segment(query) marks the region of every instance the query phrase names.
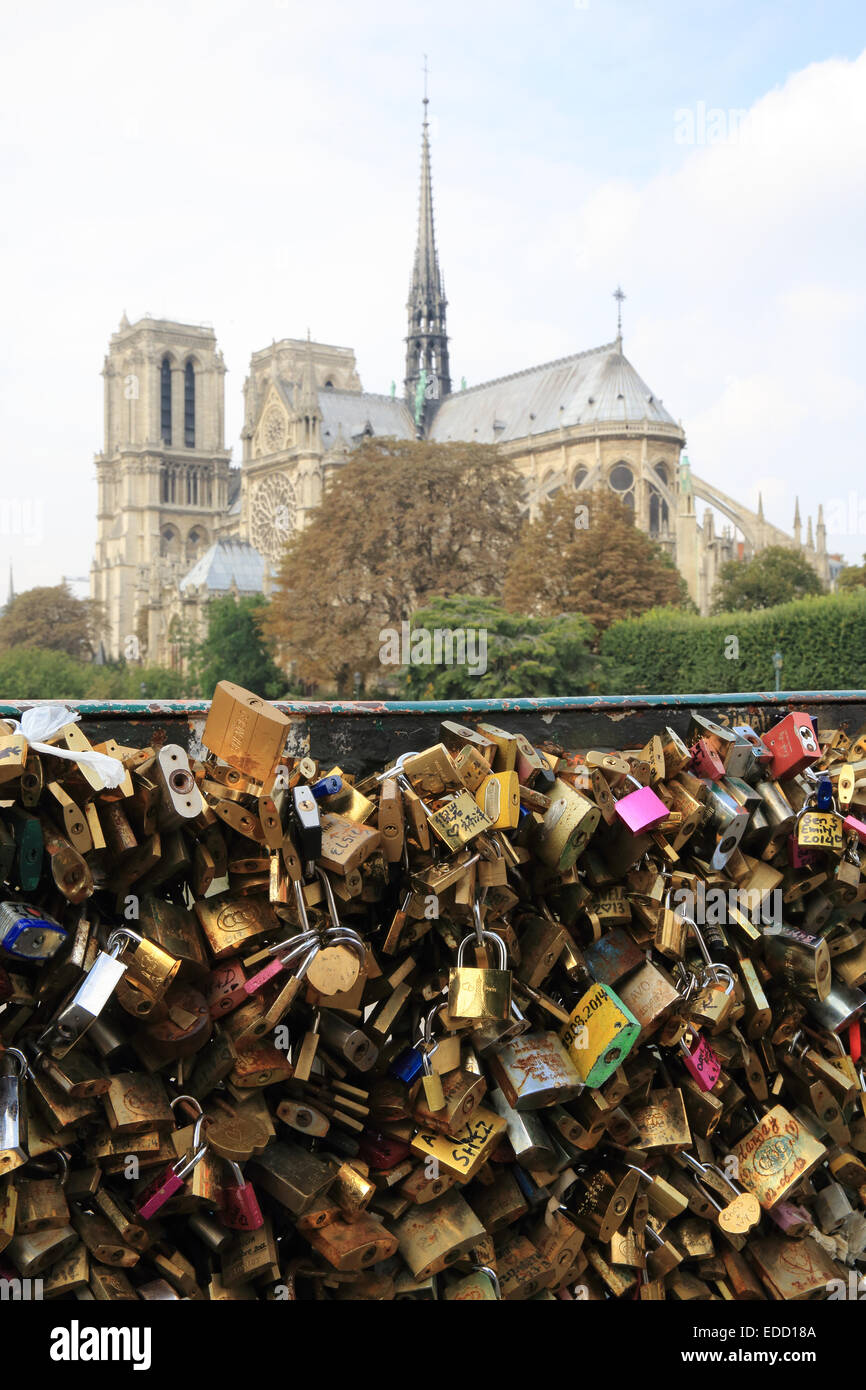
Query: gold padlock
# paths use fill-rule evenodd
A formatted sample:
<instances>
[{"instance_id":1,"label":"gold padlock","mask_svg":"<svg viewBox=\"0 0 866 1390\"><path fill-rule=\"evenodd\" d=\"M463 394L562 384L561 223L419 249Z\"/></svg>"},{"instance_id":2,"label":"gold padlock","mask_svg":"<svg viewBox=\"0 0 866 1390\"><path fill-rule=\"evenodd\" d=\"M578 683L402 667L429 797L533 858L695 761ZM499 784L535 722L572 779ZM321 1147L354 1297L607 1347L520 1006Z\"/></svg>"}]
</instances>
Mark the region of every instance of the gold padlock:
<instances>
[{"instance_id":1,"label":"gold padlock","mask_svg":"<svg viewBox=\"0 0 866 1390\"><path fill-rule=\"evenodd\" d=\"M180 962L157 944L124 927L116 929L112 936L125 936L129 942L135 943L135 947L128 961L122 959L125 953L121 951L121 961L128 967L115 986L115 996L125 1010L137 1017L145 1017L151 1014L163 997L180 970Z\"/></svg>"},{"instance_id":2,"label":"gold padlock","mask_svg":"<svg viewBox=\"0 0 866 1390\"><path fill-rule=\"evenodd\" d=\"M511 1010L511 973L507 968L507 953L503 939L494 933L481 930L481 916L476 903L476 933L465 937L458 948L457 965L450 969L448 991L448 1015L455 1020L509 1019ZM466 949L470 944L481 945L486 941L492 943L498 953L499 967L468 967L463 964Z\"/></svg>"}]
</instances>

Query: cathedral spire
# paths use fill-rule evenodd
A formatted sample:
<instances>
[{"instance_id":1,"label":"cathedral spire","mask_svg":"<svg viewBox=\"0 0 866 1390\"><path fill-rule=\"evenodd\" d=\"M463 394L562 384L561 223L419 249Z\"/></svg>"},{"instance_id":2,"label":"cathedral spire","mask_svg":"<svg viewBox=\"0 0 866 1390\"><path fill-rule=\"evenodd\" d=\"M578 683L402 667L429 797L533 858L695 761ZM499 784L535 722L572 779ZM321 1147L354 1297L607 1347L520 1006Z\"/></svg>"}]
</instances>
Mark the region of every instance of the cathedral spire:
<instances>
[{"instance_id":1,"label":"cathedral spire","mask_svg":"<svg viewBox=\"0 0 866 1390\"><path fill-rule=\"evenodd\" d=\"M446 325L446 300L435 241L428 119L427 73L425 56L420 193L417 240L407 307L408 323L405 380L405 393L418 425L422 430L429 404L450 393L451 386Z\"/></svg>"},{"instance_id":2,"label":"cathedral spire","mask_svg":"<svg viewBox=\"0 0 866 1390\"><path fill-rule=\"evenodd\" d=\"M802 538L801 519L799 505L799 498L795 497L795 507L793 527L794 540L799 548L802 544Z\"/></svg>"}]
</instances>

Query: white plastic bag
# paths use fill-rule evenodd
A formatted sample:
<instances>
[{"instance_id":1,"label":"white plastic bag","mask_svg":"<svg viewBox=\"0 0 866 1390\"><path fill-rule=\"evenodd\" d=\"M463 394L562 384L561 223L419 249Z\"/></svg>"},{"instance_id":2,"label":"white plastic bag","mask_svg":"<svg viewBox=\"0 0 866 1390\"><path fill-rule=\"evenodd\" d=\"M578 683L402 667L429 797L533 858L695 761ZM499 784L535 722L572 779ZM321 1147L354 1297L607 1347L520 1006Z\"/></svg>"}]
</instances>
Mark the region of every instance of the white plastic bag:
<instances>
[{"instance_id":1,"label":"white plastic bag","mask_svg":"<svg viewBox=\"0 0 866 1390\"><path fill-rule=\"evenodd\" d=\"M75 762L100 774L108 788L115 788L124 780L125 772L122 763L117 759L98 752L76 752L48 744L44 741L51 737L67 724L81 720L79 713L59 703L48 703L25 710L20 721L12 721L14 730L21 733L30 747L36 751Z\"/></svg>"}]
</instances>

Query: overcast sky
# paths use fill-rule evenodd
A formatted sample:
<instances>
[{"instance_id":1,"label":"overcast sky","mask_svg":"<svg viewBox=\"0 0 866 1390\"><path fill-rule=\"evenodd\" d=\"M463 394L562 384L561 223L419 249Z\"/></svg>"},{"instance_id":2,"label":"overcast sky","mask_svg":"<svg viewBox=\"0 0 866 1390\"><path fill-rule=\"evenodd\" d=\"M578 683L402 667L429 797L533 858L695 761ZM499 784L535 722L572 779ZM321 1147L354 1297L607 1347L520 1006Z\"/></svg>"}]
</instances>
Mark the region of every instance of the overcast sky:
<instances>
[{"instance_id":1,"label":"overcast sky","mask_svg":"<svg viewBox=\"0 0 866 1390\"><path fill-rule=\"evenodd\" d=\"M4 0L0 62L2 480L0 484L1 602L11 559L17 590L89 572L95 532L94 453L102 446L102 361L122 313L213 323L227 362L227 435L240 461L241 389L250 354L275 338L304 335L355 348L364 388L385 392L402 374L405 306L416 224L423 53L428 53L436 228L448 296L453 378L471 383L608 341L615 335L614 287L623 285L625 353L685 429L694 472L754 506L761 488L767 517L789 531L796 492L805 518L824 500L831 548L857 561L866 547L864 256L866 197L866 5L789 0L402 0L172 0L15 4Z\"/></svg>"}]
</instances>

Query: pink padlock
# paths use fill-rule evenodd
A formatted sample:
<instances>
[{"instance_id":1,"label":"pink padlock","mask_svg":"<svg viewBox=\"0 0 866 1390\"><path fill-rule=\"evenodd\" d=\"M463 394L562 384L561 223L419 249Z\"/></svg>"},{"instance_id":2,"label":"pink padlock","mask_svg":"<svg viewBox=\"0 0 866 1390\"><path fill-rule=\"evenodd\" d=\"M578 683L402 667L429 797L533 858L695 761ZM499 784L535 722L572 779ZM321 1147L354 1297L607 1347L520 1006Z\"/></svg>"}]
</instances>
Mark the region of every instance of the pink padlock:
<instances>
[{"instance_id":1,"label":"pink padlock","mask_svg":"<svg viewBox=\"0 0 866 1390\"><path fill-rule=\"evenodd\" d=\"M201 1105L195 1097L183 1095L177 1097L170 1102L172 1109L181 1101L185 1101L197 1107L199 1113L195 1125L191 1155L185 1155L165 1169L145 1187L136 1199L136 1212L145 1219L152 1219L170 1199L183 1189L186 1177L204 1157L207 1150L207 1142L202 1142L201 1133L205 1118Z\"/></svg>"},{"instance_id":2,"label":"pink padlock","mask_svg":"<svg viewBox=\"0 0 866 1390\"><path fill-rule=\"evenodd\" d=\"M304 957L302 964L295 972L298 977L303 978L313 959L321 948L322 942L318 932L307 930L270 948L276 957L246 981L243 988L247 995L252 995L298 958Z\"/></svg>"},{"instance_id":3,"label":"pink padlock","mask_svg":"<svg viewBox=\"0 0 866 1390\"><path fill-rule=\"evenodd\" d=\"M692 762L689 770L696 775L715 782L723 779L725 775L725 766L718 752L712 746L707 739L703 738L698 740L692 749Z\"/></svg>"},{"instance_id":4,"label":"pink padlock","mask_svg":"<svg viewBox=\"0 0 866 1390\"><path fill-rule=\"evenodd\" d=\"M685 1037L680 1040L680 1046L684 1054L684 1065L701 1089L707 1092L711 1091L718 1079L721 1072L721 1061L705 1037L695 1029L688 1029L691 1041L687 1042Z\"/></svg>"},{"instance_id":5,"label":"pink padlock","mask_svg":"<svg viewBox=\"0 0 866 1390\"><path fill-rule=\"evenodd\" d=\"M282 959L276 958L265 966L258 972L245 981L243 988L244 993L249 996L255 993L285 968L285 964Z\"/></svg>"},{"instance_id":6,"label":"pink padlock","mask_svg":"<svg viewBox=\"0 0 866 1390\"><path fill-rule=\"evenodd\" d=\"M650 786L642 786L634 776L628 775L626 780L633 782L638 789L618 799L615 804L615 812L630 830L635 834L643 833L654 828L669 815L669 809Z\"/></svg>"},{"instance_id":7,"label":"pink padlock","mask_svg":"<svg viewBox=\"0 0 866 1390\"><path fill-rule=\"evenodd\" d=\"M849 814L843 821L843 828L847 833L856 835L862 844L866 845L866 823Z\"/></svg>"},{"instance_id":8,"label":"pink padlock","mask_svg":"<svg viewBox=\"0 0 866 1390\"><path fill-rule=\"evenodd\" d=\"M265 1224L254 1189L251 1184L246 1182L240 1167L235 1161L228 1162L237 1180L237 1184L221 1185L219 1202L221 1223L226 1227L233 1230L249 1231L258 1230Z\"/></svg>"},{"instance_id":9,"label":"pink padlock","mask_svg":"<svg viewBox=\"0 0 866 1390\"><path fill-rule=\"evenodd\" d=\"M814 869L818 862L817 856L814 850L799 845L795 832L788 837L788 858L790 866L796 869Z\"/></svg>"},{"instance_id":10,"label":"pink padlock","mask_svg":"<svg viewBox=\"0 0 866 1390\"><path fill-rule=\"evenodd\" d=\"M811 1213L805 1208L792 1203L781 1201L765 1213L785 1234L795 1237L807 1234L813 1227L813 1219Z\"/></svg>"}]
</instances>

